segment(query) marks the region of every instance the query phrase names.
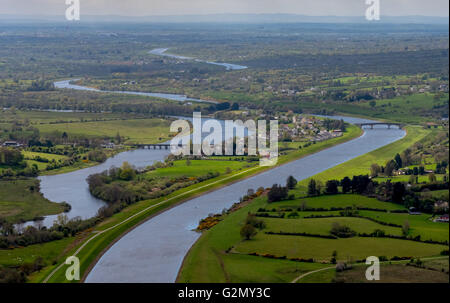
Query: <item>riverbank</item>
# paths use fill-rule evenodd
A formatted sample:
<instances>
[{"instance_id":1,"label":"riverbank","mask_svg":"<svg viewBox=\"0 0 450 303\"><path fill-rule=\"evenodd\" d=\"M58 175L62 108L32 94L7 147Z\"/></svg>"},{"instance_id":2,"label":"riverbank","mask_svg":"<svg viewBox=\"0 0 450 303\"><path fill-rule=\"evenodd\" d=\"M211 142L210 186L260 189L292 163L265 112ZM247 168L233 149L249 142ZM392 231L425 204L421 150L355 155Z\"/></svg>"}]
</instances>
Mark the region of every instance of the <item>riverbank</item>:
<instances>
[{"instance_id":1,"label":"riverbank","mask_svg":"<svg viewBox=\"0 0 450 303\"><path fill-rule=\"evenodd\" d=\"M180 190L164 198L150 201L142 201L126 208L122 212L115 215L98 226L94 235L85 241L90 241L76 254L80 258L81 266L81 273L84 275L89 266L116 240L132 230L139 224L148 220L149 216L153 216L169 209L174 206L207 192L213 191L241 180L247 178L274 168L260 167L256 167L251 169L231 175L232 176L221 177ZM347 132L344 136L315 144L307 148L293 152L287 156L280 157L277 166L290 162L333 146L356 138L362 135L362 130L355 126L349 126ZM64 282L65 280L64 272L60 270L55 271L50 278L45 278L55 269L55 265L41 272L46 273L32 279L33 281ZM77 248L72 249L67 255L77 252L77 249L83 244L79 244ZM103 232L100 237L98 232Z\"/></svg>"},{"instance_id":2,"label":"riverbank","mask_svg":"<svg viewBox=\"0 0 450 303\"><path fill-rule=\"evenodd\" d=\"M236 253L224 253L239 242L239 230L242 222L249 212L255 213L261 207L266 207L261 199L255 199L256 203L252 203L236 212L226 216L222 221L211 229L202 233L186 255L178 272L177 282L288 282L293 280L292 276L298 276L302 273L318 271L330 265L317 263L310 263L273 259ZM416 127L407 127L407 135L402 139L320 173L313 176L313 178L323 181L331 179L339 179L343 177L361 174L368 174L372 163L383 163L421 139L427 135L427 131ZM299 182L298 188L303 189L307 184L308 178ZM254 241L269 241L263 237ZM350 204L357 203L352 198ZM324 239L316 242L327 242ZM293 241L300 237L294 237ZM275 207L273 204L270 208ZM300 205L299 201L296 205Z\"/></svg>"}]
</instances>

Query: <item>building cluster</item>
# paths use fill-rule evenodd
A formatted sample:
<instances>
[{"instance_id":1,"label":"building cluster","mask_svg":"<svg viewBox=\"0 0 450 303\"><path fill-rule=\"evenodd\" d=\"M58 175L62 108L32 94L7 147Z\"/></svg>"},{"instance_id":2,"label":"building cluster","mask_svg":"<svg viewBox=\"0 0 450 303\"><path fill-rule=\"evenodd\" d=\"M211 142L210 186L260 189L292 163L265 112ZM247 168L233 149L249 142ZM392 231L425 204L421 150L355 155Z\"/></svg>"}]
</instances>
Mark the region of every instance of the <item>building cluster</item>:
<instances>
[{"instance_id":1,"label":"building cluster","mask_svg":"<svg viewBox=\"0 0 450 303\"><path fill-rule=\"evenodd\" d=\"M343 134L342 130L338 129L328 130L324 124L324 120L312 116L294 115L291 117L283 116L279 119L284 122L290 122L288 123L281 123L279 130L279 137L284 138L289 137L293 139L315 141L322 141L327 140L333 138L342 136Z\"/></svg>"}]
</instances>

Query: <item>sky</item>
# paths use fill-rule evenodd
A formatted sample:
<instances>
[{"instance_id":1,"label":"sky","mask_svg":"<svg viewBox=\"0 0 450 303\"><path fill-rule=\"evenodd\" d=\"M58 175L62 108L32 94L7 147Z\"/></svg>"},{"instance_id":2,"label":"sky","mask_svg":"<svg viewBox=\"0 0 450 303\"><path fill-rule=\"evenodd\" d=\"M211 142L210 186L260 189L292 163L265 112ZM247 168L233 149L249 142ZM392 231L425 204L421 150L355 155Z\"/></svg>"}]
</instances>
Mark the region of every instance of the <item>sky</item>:
<instances>
[{"instance_id":1,"label":"sky","mask_svg":"<svg viewBox=\"0 0 450 303\"><path fill-rule=\"evenodd\" d=\"M366 8L365 0L80 0L81 14L92 15L150 16L155 15L175 15L220 14L229 13L238 14L284 13L317 16L364 16ZM392 16L419 15L449 17L449 0L380 0L381 15ZM21 15L64 15L67 6L64 0L0 0L0 14Z\"/></svg>"}]
</instances>

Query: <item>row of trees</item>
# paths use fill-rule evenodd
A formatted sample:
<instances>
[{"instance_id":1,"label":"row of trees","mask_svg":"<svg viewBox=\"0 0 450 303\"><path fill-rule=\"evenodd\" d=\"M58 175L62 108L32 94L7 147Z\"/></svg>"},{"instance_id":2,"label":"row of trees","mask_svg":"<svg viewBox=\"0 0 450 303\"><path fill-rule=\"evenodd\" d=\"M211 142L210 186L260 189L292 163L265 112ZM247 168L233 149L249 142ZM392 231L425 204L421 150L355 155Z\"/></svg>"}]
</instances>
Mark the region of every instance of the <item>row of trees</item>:
<instances>
[{"instance_id":1,"label":"row of trees","mask_svg":"<svg viewBox=\"0 0 450 303\"><path fill-rule=\"evenodd\" d=\"M286 182L286 186L282 186L277 184L274 184L271 188L268 193L268 201L271 202L275 202L287 199L288 197L288 193L290 189L294 189L297 183L297 181L293 176L289 176Z\"/></svg>"}]
</instances>

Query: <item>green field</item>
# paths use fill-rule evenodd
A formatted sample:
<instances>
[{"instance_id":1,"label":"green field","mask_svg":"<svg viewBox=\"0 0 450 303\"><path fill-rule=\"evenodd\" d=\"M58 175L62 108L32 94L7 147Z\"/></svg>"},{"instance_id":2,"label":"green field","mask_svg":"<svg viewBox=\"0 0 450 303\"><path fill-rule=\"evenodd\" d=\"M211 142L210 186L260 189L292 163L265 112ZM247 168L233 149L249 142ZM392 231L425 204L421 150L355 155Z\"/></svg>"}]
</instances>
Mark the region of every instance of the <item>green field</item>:
<instances>
[{"instance_id":1,"label":"green field","mask_svg":"<svg viewBox=\"0 0 450 303\"><path fill-rule=\"evenodd\" d=\"M178 277L178 282L286 282L295 279L294 270L299 277L302 273L329 266L319 262L329 262L334 250L338 253L337 259L343 261L364 259L368 256L405 257L417 257L436 256L449 247L444 245L430 244L407 240L384 238L368 238L356 237L350 238L328 239L314 237L265 234L269 231L274 232L303 233L329 235L333 221L347 226L359 233L372 233L376 228L392 235L401 235L401 228L382 225L365 218L370 218L383 222L402 225L407 219L411 226L410 235L421 235L422 239L430 239L443 241L448 240L448 224L431 222L426 215L418 216L396 213L388 213L377 211L359 211L359 215L364 217L302 218L306 215L338 215L339 211L329 212L298 211L300 216L296 219L278 218L261 218L266 224L266 228L261 231L251 240L242 240L239 233L248 212L256 212L261 208L269 210L271 214L276 215L284 211L287 215L295 207L300 207L302 200L308 200L307 207L341 207L357 205L364 207L395 210L404 209L402 206L357 195L335 195L310 198L284 202L267 203L265 197L256 198L252 203L229 215L212 229L205 231L187 255ZM300 283L321 282L331 282L336 272L327 270L316 273L301 280ZM287 260L281 260L248 255L255 253L262 255L267 254L287 258ZM314 259L317 263L293 262L290 258ZM280 270L275 273L272 269L277 263ZM257 275L268 271L268 276ZM317 265L315 269L310 268L312 264Z\"/></svg>"},{"instance_id":2,"label":"green field","mask_svg":"<svg viewBox=\"0 0 450 303\"><path fill-rule=\"evenodd\" d=\"M251 166L255 166L258 162L249 163L245 161L229 161L207 160L189 160L190 164L188 166L186 160L178 160L173 162L173 166L165 168L160 168L156 170L145 173L146 177L182 177L180 176L194 177L198 176L205 175L209 172L217 172L223 174L227 172L228 168L230 172L233 171L237 171L243 168L246 168Z\"/></svg>"},{"instance_id":3,"label":"green field","mask_svg":"<svg viewBox=\"0 0 450 303\"><path fill-rule=\"evenodd\" d=\"M370 174L370 166L374 163L381 165L385 165L386 162L394 158L396 154L402 152L413 144L419 141L431 133L431 130L423 129L422 127L414 126L406 126L407 135L405 137L397 141L361 156L317 174L313 178L317 180L325 181L331 179L341 179L346 176L363 175ZM299 184L306 185L308 180L304 180Z\"/></svg>"},{"instance_id":4,"label":"green field","mask_svg":"<svg viewBox=\"0 0 450 303\"><path fill-rule=\"evenodd\" d=\"M395 256L408 257L421 257L439 255L442 250L448 248L448 246L440 245L426 244L412 241L380 238L361 238L357 237L344 239L333 240L309 237L295 236L268 235L260 232L255 238L249 241L244 241L238 244L235 249L237 252L246 254L256 252L260 254L270 254L278 256L286 256L289 258L297 257L304 258L312 258L318 261L329 261L334 250L338 251L338 260L349 260L364 259L370 256L384 256L391 258Z\"/></svg>"},{"instance_id":5,"label":"green field","mask_svg":"<svg viewBox=\"0 0 450 303\"><path fill-rule=\"evenodd\" d=\"M37 191L38 181L34 179L28 179L26 180L0 181L0 217L4 217L11 222L28 221L34 219L35 217L53 214L57 214L62 212L64 208L61 204L52 202L46 199Z\"/></svg>"},{"instance_id":6,"label":"green field","mask_svg":"<svg viewBox=\"0 0 450 303\"><path fill-rule=\"evenodd\" d=\"M40 171L45 170L48 164L49 163L46 163L34 160L33 159L37 157L47 159L50 161L54 160L55 161L63 160L68 159L68 157L63 155L52 154L36 152L24 151L22 151L23 156L24 155L25 159L29 166L32 166L33 164L37 164L36 165Z\"/></svg>"},{"instance_id":7,"label":"green field","mask_svg":"<svg viewBox=\"0 0 450 303\"><path fill-rule=\"evenodd\" d=\"M66 238L59 240L50 242L43 244L37 244L19 248L11 249L0 249L0 265L7 266L12 266L14 267L19 266L25 263L31 263L38 257L42 257L47 265L49 265L56 261L65 247L67 247L74 238Z\"/></svg>"},{"instance_id":8,"label":"green field","mask_svg":"<svg viewBox=\"0 0 450 303\"><path fill-rule=\"evenodd\" d=\"M331 235L330 231L333 223L337 223L348 226L353 230L363 233L370 233L377 229L383 230L388 234L401 236L401 228L395 227L385 226L363 218L337 217L335 218L312 218L290 219L268 218L263 220L265 221L267 226L264 231L293 233L304 232L312 234Z\"/></svg>"},{"instance_id":9,"label":"green field","mask_svg":"<svg viewBox=\"0 0 450 303\"><path fill-rule=\"evenodd\" d=\"M36 126L43 134L50 133L57 131L61 132L65 132L71 135L82 135L96 137L105 137L114 138L118 133L125 138L125 143L143 143L141 144L163 142L169 140L169 130L170 122L166 120L154 118L156 119L140 119L118 120L91 122L60 123L56 124L41 124Z\"/></svg>"},{"instance_id":10,"label":"green field","mask_svg":"<svg viewBox=\"0 0 450 303\"><path fill-rule=\"evenodd\" d=\"M343 208L351 206L390 210L402 210L405 208L400 205L388 202L383 202L373 198L351 194L342 194L338 195L324 195L317 197L307 197L294 200L288 200L266 205L268 209L277 208L275 209L286 208L297 208L304 205L308 208L322 208L329 209L333 207L338 208ZM293 190L289 193L299 193L296 197L301 196L302 190Z\"/></svg>"},{"instance_id":11,"label":"green field","mask_svg":"<svg viewBox=\"0 0 450 303\"><path fill-rule=\"evenodd\" d=\"M398 225L402 225L406 221L408 221L410 225L410 235L415 236L420 235L422 240L427 240L444 241L449 239L449 228L448 223L436 222L431 221L431 215L424 214L420 215L413 215L397 213L388 213L365 211L359 211L360 215L366 217L372 218L384 222L389 223L393 223Z\"/></svg>"}]
</instances>

